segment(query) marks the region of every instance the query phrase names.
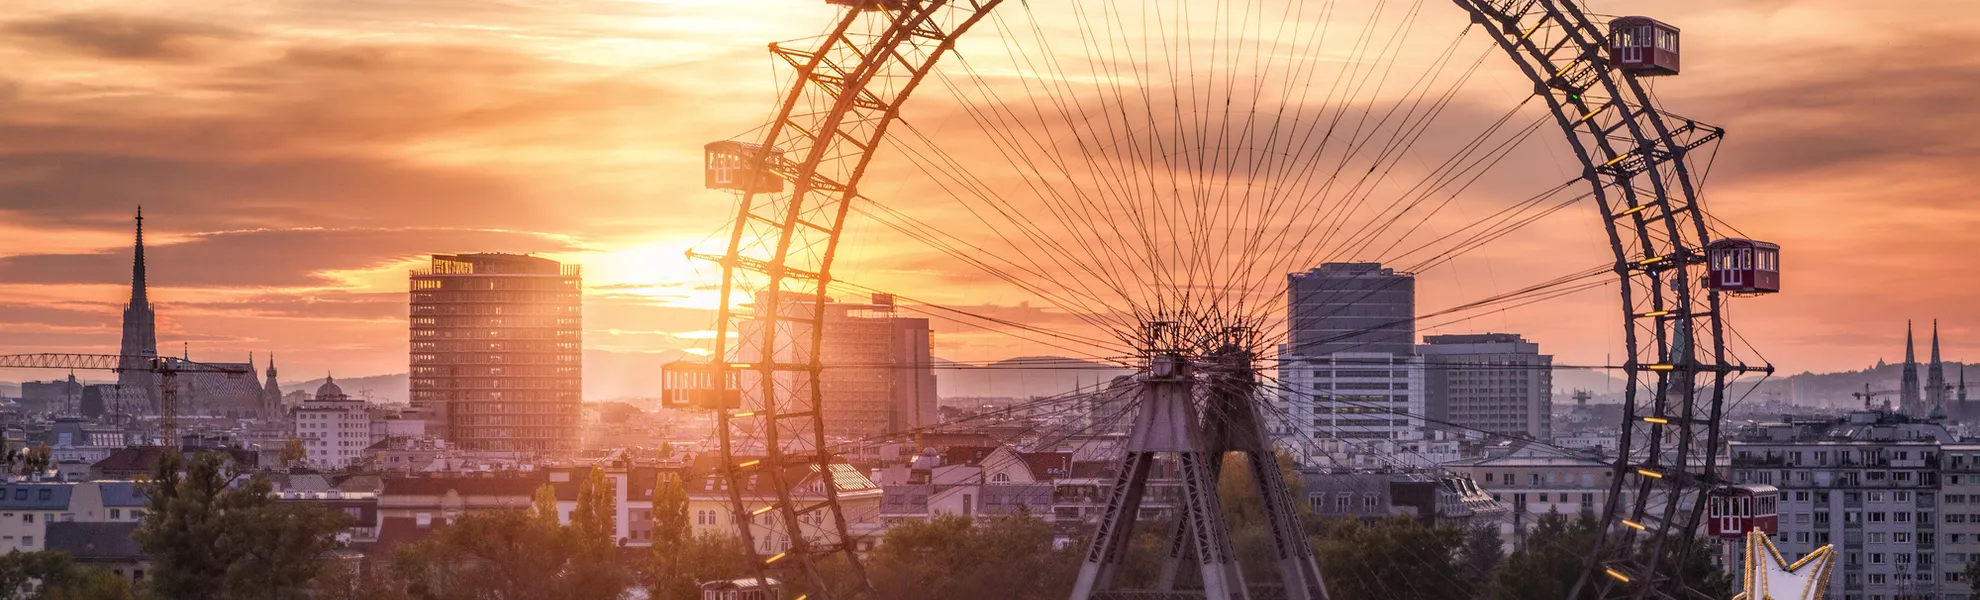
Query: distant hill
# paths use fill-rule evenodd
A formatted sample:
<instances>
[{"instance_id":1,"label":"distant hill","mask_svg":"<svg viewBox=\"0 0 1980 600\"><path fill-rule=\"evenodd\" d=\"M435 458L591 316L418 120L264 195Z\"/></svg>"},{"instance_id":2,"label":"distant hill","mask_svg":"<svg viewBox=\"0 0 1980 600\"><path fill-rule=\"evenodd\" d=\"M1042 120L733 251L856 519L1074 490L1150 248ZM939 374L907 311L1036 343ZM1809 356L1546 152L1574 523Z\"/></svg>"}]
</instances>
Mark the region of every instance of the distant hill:
<instances>
[{"instance_id":1,"label":"distant hill","mask_svg":"<svg viewBox=\"0 0 1980 600\"><path fill-rule=\"evenodd\" d=\"M1599 403L1619 401L1622 390L1626 387L1626 381L1622 377L1622 372L1602 369L1555 369L1553 373L1553 383L1556 405L1572 402L1571 395L1575 390L1586 390L1594 393L1594 401Z\"/></svg>"},{"instance_id":2,"label":"distant hill","mask_svg":"<svg viewBox=\"0 0 1980 600\"><path fill-rule=\"evenodd\" d=\"M366 398L365 394L369 392L369 400L374 403L402 403L408 401L409 380L406 373L391 374L357 377L335 377L338 387L347 395L353 398ZM281 381L278 374L278 383L285 394L298 390L313 394L325 381L324 377L300 382Z\"/></svg>"},{"instance_id":3,"label":"distant hill","mask_svg":"<svg viewBox=\"0 0 1980 600\"><path fill-rule=\"evenodd\" d=\"M1131 370L1092 361L1059 357L1040 356L1015 358L982 365L968 365L936 358L937 393L943 398L974 397L1028 397L1058 394L1109 380L1116 376L1130 374Z\"/></svg>"},{"instance_id":4,"label":"distant hill","mask_svg":"<svg viewBox=\"0 0 1980 600\"><path fill-rule=\"evenodd\" d=\"M1863 403L1851 394L1864 392L1866 384L1873 393L1899 389L1902 378L1902 363L1895 363L1871 367L1862 370L1819 374L1806 372L1790 376L1775 375L1750 394L1748 402L1771 401L1823 408L1857 408ZM1964 363L1945 362L1944 375L1949 386L1958 386ZM1975 372L1970 397L1980 400L1980 372ZM1921 363L1918 367L1918 376L1922 386L1928 376L1928 364ZM1746 394L1753 386L1734 386L1735 398ZM1897 393L1879 394L1879 399L1886 397L1896 403ZM1956 390L1948 393L1949 398L1956 394Z\"/></svg>"},{"instance_id":5,"label":"distant hill","mask_svg":"<svg viewBox=\"0 0 1980 600\"><path fill-rule=\"evenodd\" d=\"M661 366L685 356L683 352L639 353L586 350L584 354L584 400L604 400L630 398L658 398ZM339 387L351 397L361 397L362 392L369 389L373 402L407 402L409 398L409 376L405 373L357 377L336 377ZM325 382L323 377L301 382L281 381L284 392L300 390L312 393Z\"/></svg>"}]
</instances>

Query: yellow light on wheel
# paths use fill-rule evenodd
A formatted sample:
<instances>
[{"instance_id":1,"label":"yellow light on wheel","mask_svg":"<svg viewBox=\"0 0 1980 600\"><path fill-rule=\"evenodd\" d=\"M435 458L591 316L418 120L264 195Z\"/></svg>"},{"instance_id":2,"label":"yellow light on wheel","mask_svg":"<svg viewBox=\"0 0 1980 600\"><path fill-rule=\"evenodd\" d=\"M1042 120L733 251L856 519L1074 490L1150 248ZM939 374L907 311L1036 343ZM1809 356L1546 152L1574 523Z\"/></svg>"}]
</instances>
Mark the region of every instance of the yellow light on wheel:
<instances>
[{"instance_id":1,"label":"yellow light on wheel","mask_svg":"<svg viewBox=\"0 0 1980 600\"><path fill-rule=\"evenodd\" d=\"M1640 523L1625 519L1625 520L1620 521L1626 526L1639 531L1645 531L1646 527Z\"/></svg>"},{"instance_id":2,"label":"yellow light on wheel","mask_svg":"<svg viewBox=\"0 0 1980 600\"><path fill-rule=\"evenodd\" d=\"M1665 476L1661 473L1647 469L1638 469L1637 473L1643 476L1656 479L1660 479Z\"/></svg>"},{"instance_id":3,"label":"yellow light on wheel","mask_svg":"<svg viewBox=\"0 0 1980 600\"><path fill-rule=\"evenodd\" d=\"M1618 571L1612 568L1605 568L1605 572L1611 577L1614 578L1623 583L1627 583L1631 581L1629 577Z\"/></svg>"}]
</instances>

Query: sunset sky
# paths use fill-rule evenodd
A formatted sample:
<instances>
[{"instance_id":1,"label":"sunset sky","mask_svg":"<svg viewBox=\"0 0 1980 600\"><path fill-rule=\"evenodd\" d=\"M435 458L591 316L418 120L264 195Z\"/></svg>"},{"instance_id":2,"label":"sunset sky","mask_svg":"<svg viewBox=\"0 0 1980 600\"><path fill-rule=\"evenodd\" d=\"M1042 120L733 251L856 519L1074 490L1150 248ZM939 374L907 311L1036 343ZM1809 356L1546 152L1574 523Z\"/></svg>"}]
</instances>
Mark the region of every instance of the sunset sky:
<instances>
[{"instance_id":1,"label":"sunset sky","mask_svg":"<svg viewBox=\"0 0 1980 600\"><path fill-rule=\"evenodd\" d=\"M735 198L701 188L702 143L740 136L766 122L779 80L766 44L818 34L835 13L820 0L549 0L400 2L336 0L117 2L11 0L0 19L0 353L116 351L119 308L128 292L132 210L143 204L161 351L221 361L274 352L291 378L404 372L406 359L406 273L433 252L538 252L586 268L586 347L622 353L708 348L717 268L684 258L689 247L719 252ZM1684 29L1684 74L1655 84L1664 109L1727 128L1707 190L1711 213L1750 235L1783 244L1786 294L1734 301L1731 318L1741 335L1786 372L1850 369L1901 357L1904 319L1940 320L1950 360L1980 352L1980 269L1968 256L1980 243L1980 158L1980 8L1967 1L1910 1L1900 10L1844 0L1588 2L1600 14L1649 10ZM1606 240L1586 202L1422 276L1420 312L1438 309L1606 262ZM840 278L1050 328L1069 319L971 269L855 218ZM1421 333L1524 332L1565 363L1596 364L1620 347L1611 287ZM884 152L864 191L971 237L978 224L954 219L925 177ZM1458 201L1457 220L1562 181L1546 152L1566 152L1551 124L1532 145L1538 172L1507 171L1507 184ZM976 361L1057 351L958 324L938 323L938 356ZM1466 89L1486 108L1454 116L1454 130L1512 107L1505 95L1528 87L1497 65ZM1404 63L1438 51L1464 23L1458 8L1433 0ZM909 120L947 124L940 93ZM0 372L0 381L48 377L46 373ZM964 154L966 131L947 138Z\"/></svg>"}]
</instances>

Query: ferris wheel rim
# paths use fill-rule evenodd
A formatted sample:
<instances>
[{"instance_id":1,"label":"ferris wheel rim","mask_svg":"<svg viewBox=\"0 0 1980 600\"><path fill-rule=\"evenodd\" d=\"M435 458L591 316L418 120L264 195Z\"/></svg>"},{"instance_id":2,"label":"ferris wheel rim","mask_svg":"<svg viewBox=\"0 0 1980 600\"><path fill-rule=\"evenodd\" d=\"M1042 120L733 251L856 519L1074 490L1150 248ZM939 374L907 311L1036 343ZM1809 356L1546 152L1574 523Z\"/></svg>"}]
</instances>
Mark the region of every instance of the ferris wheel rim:
<instances>
[{"instance_id":1,"label":"ferris wheel rim","mask_svg":"<svg viewBox=\"0 0 1980 600\"><path fill-rule=\"evenodd\" d=\"M1527 74L1536 84L1535 96L1545 97L1552 106L1565 136L1569 138L1585 168L1584 177L1592 186L1604 213L1604 228L1609 235L1619 277L1625 317L1625 346L1632 359L1624 365L1630 384L1626 392L1626 407L1635 407L1638 384L1654 369L1636 359L1646 346L1639 338L1634 320L1638 317L1638 302L1646 300L1657 310L1677 310L1690 313L1694 298L1688 294L1676 294L1677 298L1666 298L1666 290L1654 285L1640 291L1632 287L1632 257L1618 227L1619 217L1611 213L1608 202L1603 199L1605 186L1597 172L1600 167L1613 165L1629 156L1630 151L1616 149L1604 136L1594 136L1596 150L1612 158L1606 166L1576 137L1579 128L1596 126L1584 119L1582 123L1570 123L1562 113L1563 108L1570 105L1592 114L1585 99L1576 97L1565 103L1546 88L1549 78L1528 69ZM1571 29L1577 33L1576 45L1589 55L1596 55L1605 47L1604 38L1594 24L1573 0L1453 0L1479 23L1491 26L1489 14L1506 14L1516 5L1525 5L1514 19L1502 24L1508 27L1536 6L1542 8L1542 18L1554 20L1565 29ZM1635 121L1628 121L1629 132L1641 148L1653 145L1652 134L1660 143L1669 144L1673 138L1664 113L1633 75L1613 73L1605 69L1595 69L1594 81L1610 94L1601 109L1625 102L1622 98L1636 98L1638 110L1642 110L1655 132L1647 132ZM723 266L722 298L716 342L717 350L715 361L725 370L735 368L727 362L729 324L737 319L730 300L735 272L740 269L759 268L740 264L745 222L750 218L749 205L757 191L744 192L743 203ZM1687 173L1681 157L1674 162L1680 176L1675 177L1690 214L1687 224L1666 218L1670 239L1679 240L1694 236L1700 244L1709 239L1703 206L1699 204L1695 183ZM931 0L924 2L866 3L877 5L886 4L890 16L890 35L894 35L896 45L906 36L921 33L915 28L938 8L947 3L943 0ZM1626 471L1631 467L1627 454L1631 451L1630 428L1626 422L1621 446L1623 457L1618 460L1603 514L1603 535L1621 520L1619 503L1623 493ZM1715 366L1724 362L1726 350L1720 333L1723 329L1720 300L1716 291L1705 291L1702 295L1706 304L1713 348L1712 361ZM805 73L794 80L776 121L764 136L763 148L775 148L782 127L807 84ZM806 160L793 166L789 179L801 189L821 181L816 172L824 145L813 146ZM851 545L851 533L844 520L843 508L832 498L826 507L835 519L845 554L858 570L859 559ZM847 31L860 16L861 6L846 8L838 26L820 46L825 49L844 40ZM1725 384L1725 371L1714 369L1715 376L1712 409L1715 414L1706 429L1715 445L1719 431L1716 419ZM806 274L816 282L813 309L820 307L831 278L829 269L831 261L829 250L823 267L816 273ZM722 438L721 449L725 466L733 465L736 456L730 442L730 415L724 410L718 418ZM836 126L838 117L847 111L852 98L862 91L865 80L855 77L828 120ZM1500 47L1516 62L1520 61L1519 51L1535 52L1543 62L1551 57L1522 35L1514 45ZM1652 176L1650 197L1665 213L1670 211L1671 192L1663 181ZM750 555L753 570L761 577L762 565L746 522L738 521L746 550ZM1661 530L1653 536L1660 544L1667 536L1678 501L1665 504L1666 517L1659 519ZM792 511L789 485L776 474L777 482L774 486L782 510ZM821 421L816 421L820 431L814 445L819 451L813 461L822 467L829 463L831 456L825 449ZM1641 514L1653 483L1650 478L1639 478L1640 488L1636 496L1636 512ZM865 163L875 151L869 148L861 159L861 165L848 180L835 183L849 189L856 189ZM1665 339L1660 325L1656 337L1646 345L1662 355L1669 355L1671 340ZM969 20L970 24L1001 4L1001 0L970 2L977 16ZM739 486L731 485L731 509L738 515L745 514L745 503ZM1577 589L1589 579L1589 574L1599 572L1601 552L1592 554ZM1635 217L1642 247L1650 248L1656 245L1644 229L1644 217L1639 214ZM969 29L964 27L941 34L945 37L940 47L945 51ZM1634 198L1642 191L1622 185L1620 191L1631 207L1640 205ZM810 67L800 66L801 72L816 69L827 54L823 49L812 53ZM781 451L776 444L767 444L765 461L779 462ZM879 129L884 132L886 124L898 119L898 103L889 109ZM821 331L815 331L810 344L810 357L819 356ZM778 250L779 256L787 251L789 230L799 225L788 223L784 225L786 239ZM779 272L770 275L770 290L781 290L775 283L789 275ZM810 576L815 568L806 556L800 563ZM833 245L844 233L841 226L830 233ZM1680 437L1678 453L1684 455L1683 444L1689 444L1691 436ZM813 132L815 138L835 135L836 131L828 129L821 132ZM939 51L927 59L929 67L940 60ZM905 102L912 91L911 87L899 95L899 102ZM1689 519L1694 522L1702 508L1700 503ZM1707 451L1706 456L1708 473L1714 454ZM1693 231L1683 233L1675 228L1688 224ZM871 586L862 572L858 585ZM1580 35L1584 31L1597 33L1590 40ZM828 482L825 487L829 496L835 487ZM849 196L841 201L850 204L857 196ZM1632 408L1625 408L1625 418L1636 411ZM818 390L814 370L812 391ZM770 311L773 324L778 311L774 309ZM793 210L790 219L796 221L798 212ZM863 61L855 72L866 67ZM823 407L814 405L821 413ZM1681 267L1677 273L1687 272Z\"/></svg>"}]
</instances>

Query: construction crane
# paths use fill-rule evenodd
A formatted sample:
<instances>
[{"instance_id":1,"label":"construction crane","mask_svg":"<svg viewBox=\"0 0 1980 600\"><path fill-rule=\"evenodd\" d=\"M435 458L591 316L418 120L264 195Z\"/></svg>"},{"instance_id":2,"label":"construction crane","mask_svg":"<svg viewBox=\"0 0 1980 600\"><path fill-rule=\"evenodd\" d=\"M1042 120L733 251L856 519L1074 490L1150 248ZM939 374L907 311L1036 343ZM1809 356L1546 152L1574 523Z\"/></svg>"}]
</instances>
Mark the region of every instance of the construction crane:
<instances>
[{"instance_id":1,"label":"construction crane","mask_svg":"<svg viewBox=\"0 0 1980 600\"><path fill-rule=\"evenodd\" d=\"M1871 390L1870 383L1864 384L1864 391L1852 393L1852 396L1863 401L1865 410L1876 410L1875 401L1876 397L1891 394L1898 393L1902 390Z\"/></svg>"},{"instance_id":2,"label":"construction crane","mask_svg":"<svg viewBox=\"0 0 1980 600\"><path fill-rule=\"evenodd\" d=\"M244 366L225 366L200 363L180 358L149 356L45 353L34 354L0 355L0 368L87 370L106 370L120 373L130 371L158 374L162 378L159 402L160 431L162 442L166 447L177 448L182 443L177 434L177 375L183 373L221 373L233 378L252 374L251 368Z\"/></svg>"}]
</instances>

